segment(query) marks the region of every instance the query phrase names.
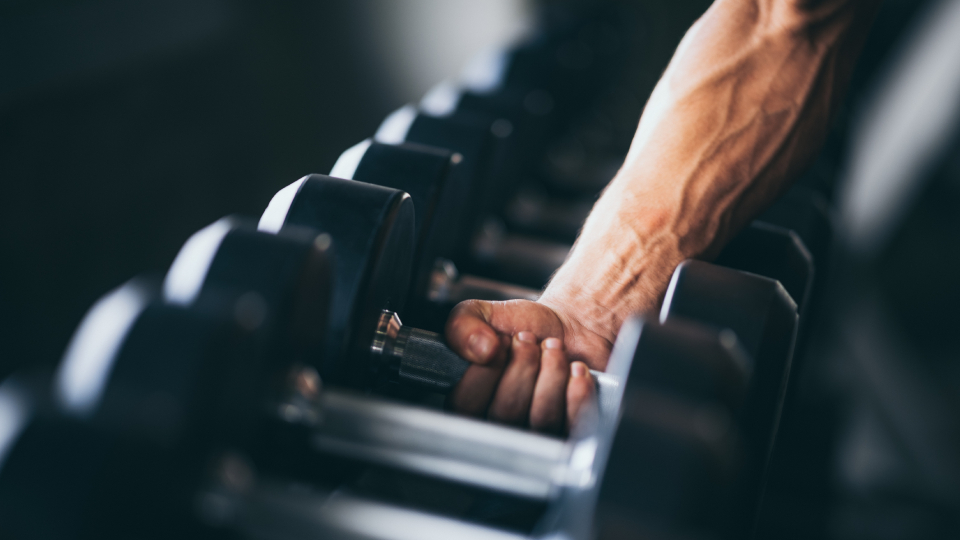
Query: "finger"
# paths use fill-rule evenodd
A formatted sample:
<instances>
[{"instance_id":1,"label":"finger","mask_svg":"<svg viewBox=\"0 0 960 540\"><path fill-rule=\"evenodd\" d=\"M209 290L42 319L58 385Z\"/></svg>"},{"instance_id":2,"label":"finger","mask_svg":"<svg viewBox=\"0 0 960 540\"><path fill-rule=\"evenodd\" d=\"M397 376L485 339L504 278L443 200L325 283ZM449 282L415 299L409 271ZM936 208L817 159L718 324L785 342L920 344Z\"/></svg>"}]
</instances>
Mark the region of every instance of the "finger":
<instances>
[{"instance_id":1,"label":"finger","mask_svg":"<svg viewBox=\"0 0 960 540\"><path fill-rule=\"evenodd\" d=\"M557 433L561 432L566 412L565 403L567 382L570 370L562 342L556 338L548 338L542 342L540 369L535 388L530 413L530 425L532 429L539 431Z\"/></svg>"},{"instance_id":2,"label":"finger","mask_svg":"<svg viewBox=\"0 0 960 540\"><path fill-rule=\"evenodd\" d=\"M477 364L486 364L492 362L502 351L498 349L501 344L501 337L489 323L491 307L489 302L474 300L470 300L458 304L454 309L446 324L445 337L452 350L472 363Z\"/></svg>"},{"instance_id":3,"label":"finger","mask_svg":"<svg viewBox=\"0 0 960 540\"><path fill-rule=\"evenodd\" d=\"M596 389L594 380L587 366L582 362L573 362L570 367L571 376L566 390L567 416L568 427L574 428L580 422L586 421L584 414L588 411L593 409L595 398Z\"/></svg>"},{"instance_id":4,"label":"finger","mask_svg":"<svg viewBox=\"0 0 960 540\"><path fill-rule=\"evenodd\" d=\"M540 348L534 333L524 331L517 334L512 340L508 363L498 385L488 412L489 419L508 424L525 425L528 420L530 406L540 366Z\"/></svg>"},{"instance_id":5,"label":"finger","mask_svg":"<svg viewBox=\"0 0 960 540\"><path fill-rule=\"evenodd\" d=\"M505 367L510 336L498 336L496 350L498 351L490 361L485 364L471 364L467 369L461 379L448 396L448 404L452 409L467 415L482 417L487 411Z\"/></svg>"}]
</instances>

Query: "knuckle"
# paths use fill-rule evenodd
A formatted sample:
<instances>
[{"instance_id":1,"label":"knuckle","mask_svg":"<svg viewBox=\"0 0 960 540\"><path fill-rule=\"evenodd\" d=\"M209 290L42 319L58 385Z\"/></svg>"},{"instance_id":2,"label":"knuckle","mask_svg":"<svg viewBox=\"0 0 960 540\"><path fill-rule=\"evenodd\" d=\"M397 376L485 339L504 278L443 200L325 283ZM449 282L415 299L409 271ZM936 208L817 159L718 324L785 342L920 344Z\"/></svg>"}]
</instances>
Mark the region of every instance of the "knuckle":
<instances>
[{"instance_id":1,"label":"knuckle","mask_svg":"<svg viewBox=\"0 0 960 540\"><path fill-rule=\"evenodd\" d=\"M451 310L450 319L451 321L460 320L477 317L479 311L476 304L477 300L467 300L459 303Z\"/></svg>"}]
</instances>

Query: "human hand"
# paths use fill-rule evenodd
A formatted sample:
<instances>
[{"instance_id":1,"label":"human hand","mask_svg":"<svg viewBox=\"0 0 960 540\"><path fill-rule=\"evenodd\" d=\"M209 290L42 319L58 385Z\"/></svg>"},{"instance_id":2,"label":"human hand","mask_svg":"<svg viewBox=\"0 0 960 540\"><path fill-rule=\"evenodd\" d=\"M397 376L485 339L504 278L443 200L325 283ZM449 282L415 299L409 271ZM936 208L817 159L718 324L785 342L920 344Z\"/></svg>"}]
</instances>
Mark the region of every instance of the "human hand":
<instances>
[{"instance_id":1,"label":"human hand","mask_svg":"<svg viewBox=\"0 0 960 540\"><path fill-rule=\"evenodd\" d=\"M529 427L538 431L559 433L576 421L582 408L594 398L595 388L589 369L604 369L612 342L587 330L566 314L562 307L551 307L544 303L521 300L498 302L471 300L458 304L446 325L446 338L452 349L472 363L449 397L449 403L455 410L475 416L484 416L502 423Z\"/></svg>"}]
</instances>

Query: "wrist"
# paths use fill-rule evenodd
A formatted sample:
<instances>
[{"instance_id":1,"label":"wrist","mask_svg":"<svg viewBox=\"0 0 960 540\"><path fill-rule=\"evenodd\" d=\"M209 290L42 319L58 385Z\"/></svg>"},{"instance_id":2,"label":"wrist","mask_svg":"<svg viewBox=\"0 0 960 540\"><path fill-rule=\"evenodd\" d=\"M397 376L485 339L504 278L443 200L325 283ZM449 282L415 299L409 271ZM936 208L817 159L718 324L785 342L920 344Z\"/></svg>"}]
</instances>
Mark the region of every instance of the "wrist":
<instances>
[{"instance_id":1,"label":"wrist","mask_svg":"<svg viewBox=\"0 0 960 540\"><path fill-rule=\"evenodd\" d=\"M618 182L631 180L618 178L611 185L594 209L569 257L550 282L541 297L541 302L558 312L566 327L598 336L612 344L623 322L632 315L656 313L676 264L692 255L682 249L691 247L691 242L674 229L678 221L675 214L680 205L668 201L663 193L637 199L637 182L633 182L632 193L618 193Z\"/></svg>"}]
</instances>

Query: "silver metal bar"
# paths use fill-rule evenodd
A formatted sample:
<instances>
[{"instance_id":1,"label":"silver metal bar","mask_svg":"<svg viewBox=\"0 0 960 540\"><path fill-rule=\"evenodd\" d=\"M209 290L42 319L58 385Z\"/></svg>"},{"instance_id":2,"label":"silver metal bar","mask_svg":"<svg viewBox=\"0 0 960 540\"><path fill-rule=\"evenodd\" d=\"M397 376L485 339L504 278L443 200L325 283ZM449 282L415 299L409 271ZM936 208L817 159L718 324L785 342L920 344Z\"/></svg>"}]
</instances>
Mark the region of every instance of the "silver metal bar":
<instances>
[{"instance_id":1,"label":"silver metal bar","mask_svg":"<svg viewBox=\"0 0 960 540\"><path fill-rule=\"evenodd\" d=\"M451 303L458 303L464 300L474 299L496 301L517 299L538 300L541 291L530 288L471 275L460 275L455 266L450 260L438 259L435 264L428 294L429 299L434 302Z\"/></svg>"},{"instance_id":2,"label":"silver metal bar","mask_svg":"<svg viewBox=\"0 0 960 540\"><path fill-rule=\"evenodd\" d=\"M518 275L537 276L544 282L561 266L566 259L572 246L563 243L547 241L527 236L507 233L503 225L496 220L488 220L474 239L473 246L473 253L477 260Z\"/></svg>"},{"instance_id":3,"label":"silver metal bar","mask_svg":"<svg viewBox=\"0 0 960 540\"><path fill-rule=\"evenodd\" d=\"M538 191L526 189L517 194L505 208L505 217L510 223L536 230L558 232L569 235L576 235L582 226L593 207L594 198L573 201L551 198Z\"/></svg>"},{"instance_id":4,"label":"silver metal bar","mask_svg":"<svg viewBox=\"0 0 960 540\"><path fill-rule=\"evenodd\" d=\"M457 302L468 299L491 299L498 300L525 299L533 301L539 299L540 291L530 288L487 279L481 277L469 275L462 275L458 281L452 295L452 301Z\"/></svg>"},{"instance_id":5,"label":"silver metal bar","mask_svg":"<svg viewBox=\"0 0 960 540\"><path fill-rule=\"evenodd\" d=\"M571 450L564 440L518 429L423 408L335 391L326 391L319 402L322 415L312 442L318 450L415 472L527 498L545 500L552 497L563 480Z\"/></svg>"},{"instance_id":6,"label":"silver metal bar","mask_svg":"<svg viewBox=\"0 0 960 540\"><path fill-rule=\"evenodd\" d=\"M450 539L473 540L520 540L528 537L519 534L454 519L401 508L343 495L333 496L322 508L321 513L325 522L338 530L357 534L358 538L377 540L446 540Z\"/></svg>"},{"instance_id":7,"label":"silver metal bar","mask_svg":"<svg viewBox=\"0 0 960 540\"><path fill-rule=\"evenodd\" d=\"M244 537L259 540L443 540L452 539L475 540L519 540L529 538L519 534L416 510L404 508L336 492L332 493L312 490L303 486L292 486L265 482L247 493L235 493L229 502L234 510L222 516L219 524L240 532Z\"/></svg>"}]
</instances>

